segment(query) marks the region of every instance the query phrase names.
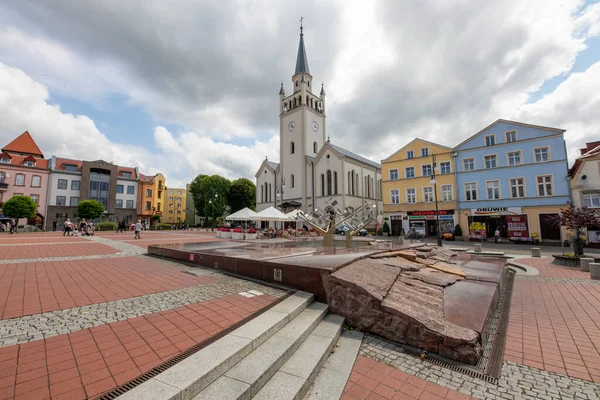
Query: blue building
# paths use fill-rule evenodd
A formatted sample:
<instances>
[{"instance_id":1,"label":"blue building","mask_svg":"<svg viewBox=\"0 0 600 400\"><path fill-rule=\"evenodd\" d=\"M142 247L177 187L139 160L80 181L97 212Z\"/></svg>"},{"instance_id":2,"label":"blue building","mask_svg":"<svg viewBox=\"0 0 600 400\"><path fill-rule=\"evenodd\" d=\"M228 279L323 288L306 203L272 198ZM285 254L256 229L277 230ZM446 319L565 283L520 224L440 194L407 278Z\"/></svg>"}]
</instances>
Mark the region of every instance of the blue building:
<instances>
[{"instance_id":1,"label":"blue building","mask_svg":"<svg viewBox=\"0 0 600 400\"><path fill-rule=\"evenodd\" d=\"M557 241L561 239L559 230L552 227L548 222L548 216L557 214L561 208L567 207L571 199L568 177L568 166L564 136L565 130L528 124L500 119L473 135L455 148L459 219L464 235L474 239L482 239L493 236L497 228L504 239L529 241L535 239L547 242Z\"/></svg>"}]
</instances>

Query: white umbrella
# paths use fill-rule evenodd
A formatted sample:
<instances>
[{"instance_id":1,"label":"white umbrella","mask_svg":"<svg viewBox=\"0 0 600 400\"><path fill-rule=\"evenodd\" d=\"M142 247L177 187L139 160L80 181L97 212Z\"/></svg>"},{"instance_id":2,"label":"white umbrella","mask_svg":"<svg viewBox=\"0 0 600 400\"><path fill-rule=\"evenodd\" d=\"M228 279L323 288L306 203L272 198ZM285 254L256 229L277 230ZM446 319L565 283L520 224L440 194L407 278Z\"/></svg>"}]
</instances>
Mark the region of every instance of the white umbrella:
<instances>
[{"instance_id":1,"label":"white umbrella","mask_svg":"<svg viewBox=\"0 0 600 400\"><path fill-rule=\"evenodd\" d=\"M256 220L258 214L255 212L246 207L247 208L245 208L234 213L226 217L226 220L235 221L243 221Z\"/></svg>"},{"instance_id":2,"label":"white umbrella","mask_svg":"<svg viewBox=\"0 0 600 400\"><path fill-rule=\"evenodd\" d=\"M289 221L288 217L283 213L273 207L268 208L257 213L257 215L252 219L262 221Z\"/></svg>"}]
</instances>

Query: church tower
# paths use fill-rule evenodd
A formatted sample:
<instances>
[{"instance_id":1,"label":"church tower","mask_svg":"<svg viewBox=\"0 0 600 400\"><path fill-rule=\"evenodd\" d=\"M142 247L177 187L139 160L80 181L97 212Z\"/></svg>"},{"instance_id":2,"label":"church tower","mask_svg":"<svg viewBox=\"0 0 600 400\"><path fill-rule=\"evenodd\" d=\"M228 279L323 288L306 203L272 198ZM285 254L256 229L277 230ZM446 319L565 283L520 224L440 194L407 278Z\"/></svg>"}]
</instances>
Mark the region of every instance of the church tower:
<instances>
[{"instance_id":1,"label":"church tower","mask_svg":"<svg viewBox=\"0 0 600 400\"><path fill-rule=\"evenodd\" d=\"M283 191L283 202L294 201L301 203L301 208L306 210L312 198L313 179L306 156L314 158L326 141L325 93L322 85L319 97L313 93L313 77L310 75L307 56L303 36L303 27L301 18L300 35L295 72L292 78L293 89L292 94L286 97L282 83L280 91L280 159L279 174L285 183L285 187Z\"/></svg>"}]
</instances>

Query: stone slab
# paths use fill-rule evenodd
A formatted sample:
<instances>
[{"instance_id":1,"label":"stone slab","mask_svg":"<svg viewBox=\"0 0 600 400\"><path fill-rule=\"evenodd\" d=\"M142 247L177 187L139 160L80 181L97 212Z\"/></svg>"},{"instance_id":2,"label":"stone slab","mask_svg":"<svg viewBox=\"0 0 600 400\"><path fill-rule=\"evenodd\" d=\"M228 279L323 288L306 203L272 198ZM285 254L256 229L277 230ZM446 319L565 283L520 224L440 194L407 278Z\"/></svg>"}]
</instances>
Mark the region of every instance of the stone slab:
<instances>
[{"instance_id":1,"label":"stone slab","mask_svg":"<svg viewBox=\"0 0 600 400\"><path fill-rule=\"evenodd\" d=\"M449 322L465 328L471 329L481 334L484 332L487 321L490 311L495 310L498 300L499 293L497 284L483 281L477 281L463 280L445 288L444 291L444 313L445 319Z\"/></svg>"},{"instance_id":2,"label":"stone slab","mask_svg":"<svg viewBox=\"0 0 600 400\"><path fill-rule=\"evenodd\" d=\"M230 333L231 335L252 340L251 341L254 349L258 348L262 343L289 322L289 314L277 312L269 310Z\"/></svg>"},{"instance_id":3,"label":"stone slab","mask_svg":"<svg viewBox=\"0 0 600 400\"><path fill-rule=\"evenodd\" d=\"M159 381L153 378L117 397L121 400L182 400L180 389L171 386L165 383Z\"/></svg>"},{"instance_id":4,"label":"stone slab","mask_svg":"<svg viewBox=\"0 0 600 400\"><path fill-rule=\"evenodd\" d=\"M328 314L318 325L313 331L311 335L319 336L329 338L335 338L339 336L344 321L344 317L339 315L333 314Z\"/></svg>"},{"instance_id":5,"label":"stone slab","mask_svg":"<svg viewBox=\"0 0 600 400\"><path fill-rule=\"evenodd\" d=\"M290 338L295 340L302 339L312 332L315 327L327 316L328 307L325 303L314 302L304 310L291 321L277 332L274 336Z\"/></svg>"},{"instance_id":6,"label":"stone slab","mask_svg":"<svg viewBox=\"0 0 600 400\"><path fill-rule=\"evenodd\" d=\"M283 301L271 308L270 311L282 313L289 314L290 320L292 319L301 312L310 304L313 302L314 294L301 291L298 291Z\"/></svg>"},{"instance_id":7,"label":"stone slab","mask_svg":"<svg viewBox=\"0 0 600 400\"><path fill-rule=\"evenodd\" d=\"M193 398L193 400L251 400L250 386L249 384L224 376L222 376Z\"/></svg>"},{"instance_id":8,"label":"stone slab","mask_svg":"<svg viewBox=\"0 0 600 400\"><path fill-rule=\"evenodd\" d=\"M486 258L477 257L472 260L465 263L462 267L466 274L466 279L469 280L483 281L495 283L500 283L505 272L505 267L506 261L502 259Z\"/></svg>"},{"instance_id":9,"label":"stone slab","mask_svg":"<svg viewBox=\"0 0 600 400\"><path fill-rule=\"evenodd\" d=\"M253 352L233 367L223 376L217 380L217 382L223 378L239 381L247 384L247 388L251 396L255 395L258 390L266 383L281 366L285 360L281 359L285 351L284 349L280 349L281 354L279 355L264 351L259 348Z\"/></svg>"},{"instance_id":10,"label":"stone slab","mask_svg":"<svg viewBox=\"0 0 600 400\"><path fill-rule=\"evenodd\" d=\"M353 285L357 290L362 291L369 296L380 301L385 297L389 289L394 283L401 271L401 268L378 264L372 265L368 264L368 260L360 260L333 273L330 279L331 282L340 281L344 284L349 285Z\"/></svg>"},{"instance_id":11,"label":"stone slab","mask_svg":"<svg viewBox=\"0 0 600 400\"><path fill-rule=\"evenodd\" d=\"M300 377L288 374L281 371L278 371L273 377L253 398L253 400L289 400L296 399L299 393L301 393L307 383L306 380Z\"/></svg>"}]
</instances>

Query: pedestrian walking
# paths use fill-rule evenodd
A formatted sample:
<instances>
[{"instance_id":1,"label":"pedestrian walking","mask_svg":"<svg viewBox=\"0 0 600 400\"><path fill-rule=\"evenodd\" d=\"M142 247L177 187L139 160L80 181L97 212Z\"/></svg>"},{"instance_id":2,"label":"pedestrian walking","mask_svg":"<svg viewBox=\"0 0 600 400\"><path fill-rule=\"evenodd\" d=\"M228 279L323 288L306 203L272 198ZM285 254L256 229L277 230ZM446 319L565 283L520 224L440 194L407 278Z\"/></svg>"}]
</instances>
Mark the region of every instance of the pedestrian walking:
<instances>
[{"instance_id":1,"label":"pedestrian walking","mask_svg":"<svg viewBox=\"0 0 600 400\"><path fill-rule=\"evenodd\" d=\"M64 223L63 236L70 236L72 229L72 223L69 218L67 218Z\"/></svg>"},{"instance_id":2,"label":"pedestrian walking","mask_svg":"<svg viewBox=\"0 0 600 400\"><path fill-rule=\"evenodd\" d=\"M495 231L494 238L495 236L495 243L498 243L500 240L500 232L497 228Z\"/></svg>"},{"instance_id":3,"label":"pedestrian walking","mask_svg":"<svg viewBox=\"0 0 600 400\"><path fill-rule=\"evenodd\" d=\"M134 237L136 239L141 239L141 235L140 235L142 227L141 221L139 219L136 224L135 222L134 229L135 234Z\"/></svg>"}]
</instances>

